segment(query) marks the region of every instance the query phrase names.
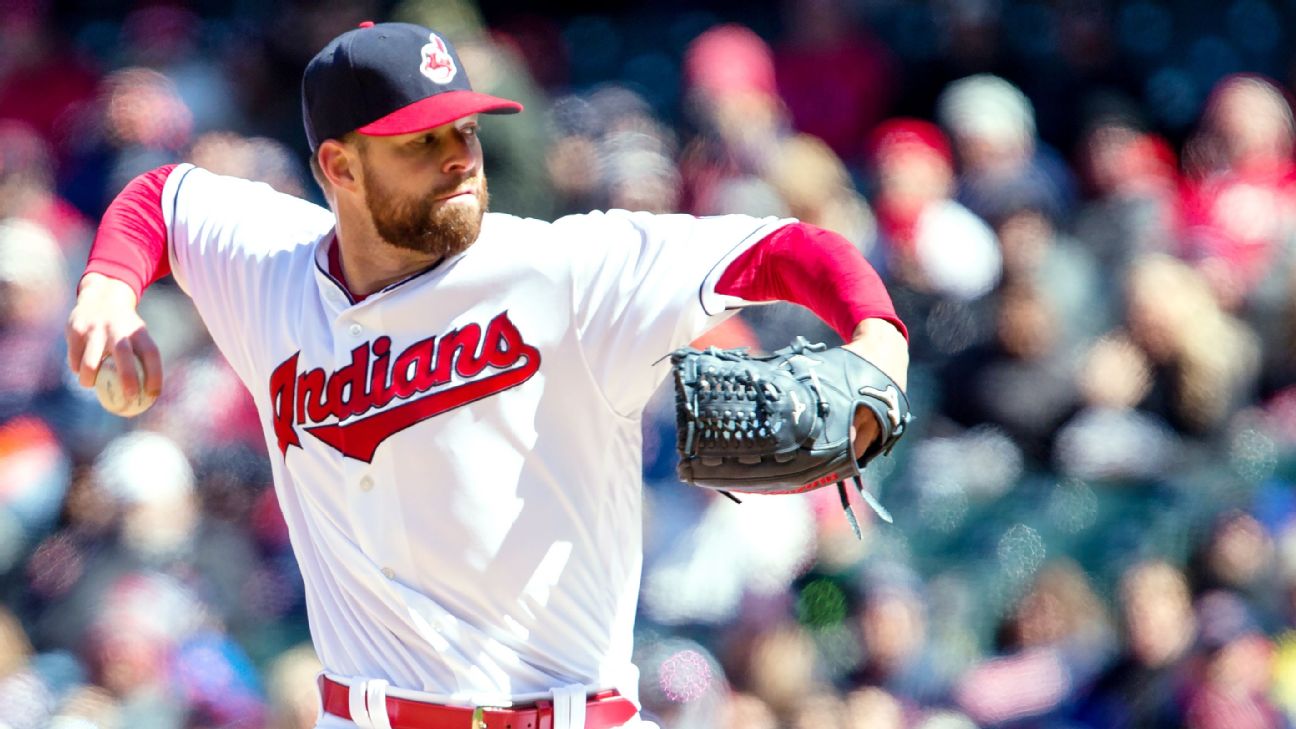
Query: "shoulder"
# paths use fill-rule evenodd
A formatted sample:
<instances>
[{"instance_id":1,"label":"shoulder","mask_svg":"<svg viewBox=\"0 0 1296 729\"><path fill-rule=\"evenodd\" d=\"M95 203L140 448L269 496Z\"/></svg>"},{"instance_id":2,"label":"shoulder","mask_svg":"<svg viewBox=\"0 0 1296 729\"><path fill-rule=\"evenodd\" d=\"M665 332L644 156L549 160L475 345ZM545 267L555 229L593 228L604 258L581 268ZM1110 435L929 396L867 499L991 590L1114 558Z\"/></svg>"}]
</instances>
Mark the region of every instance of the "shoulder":
<instances>
[{"instance_id":1,"label":"shoulder","mask_svg":"<svg viewBox=\"0 0 1296 729\"><path fill-rule=\"evenodd\" d=\"M327 220L331 226L333 219L332 212L305 199L277 191L268 184L237 177L221 175L191 164L180 164L168 176L164 189L163 201L172 205L220 211L228 215L247 218L259 215L270 209L286 216L263 220L268 223L290 222L301 219Z\"/></svg>"},{"instance_id":2,"label":"shoulder","mask_svg":"<svg viewBox=\"0 0 1296 729\"><path fill-rule=\"evenodd\" d=\"M638 248L646 244L678 237L700 218L685 214L666 214L618 209L608 209L564 216L554 221L553 228L557 238L567 245L576 248L594 247L605 251L609 248Z\"/></svg>"},{"instance_id":3,"label":"shoulder","mask_svg":"<svg viewBox=\"0 0 1296 729\"><path fill-rule=\"evenodd\" d=\"M683 214L667 214L619 209L597 210L584 213L567 215L556 220L553 225L560 230L574 232L583 230L598 231L625 230L645 230L673 222L680 223L697 220L694 216Z\"/></svg>"},{"instance_id":4,"label":"shoulder","mask_svg":"<svg viewBox=\"0 0 1296 729\"><path fill-rule=\"evenodd\" d=\"M515 248L521 251L536 251L538 243L569 248L599 242L606 244L610 237L636 229L636 217L643 226L652 216L646 213L631 213L615 210L568 215L553 221L519 217L503 213L487 213L484 217L478 245L491 248Z\"/></svg>"},{"instance_id":5,"label":"shoulder","mask_svg":"<svg viewBox=\"0 0 1296 729\"><path fill-rule=\"evenodd\" d=\"M539 219L520 217L506 213L494 212L487 212L483 217L481 233L479 239L483 241L505 240L510 236L518 234L529 235L545 235L553 223Z\"/></svg>"},{"instance_id":6,"label":"shoulder","mask_svg":"<svg viewBox=\"0 0 1296 729\"><path fill-rule=\"evenodd\" d=\"M683 213L659 213L618 209L608 209L565 215L551 222L542 220L518 217L503 213L486 213L483 225L484 233L525 231L539 234L546 233L566 236L577 235L585 231L596 232L643 230L662 228L682 227L706 221L713 221L719 223L729 222L739 226L750 225L750 221L765 222L765 219L756 219L741 215L701 217Z\"/></svg>"},{"instance_id":7,"label":"shoulder","mask_svg":"<svg viewBox=\"0 0 1296 729\"><path fill-rule=\"evenodd\" d=\"M741 215L702 217L685 214L668 214L612 209L563 216L552 222L518 217L499 213L487 213L478 243L483 247L523 255L532 254L543 255L558 250L578 258L635 257L658 250L670 242L682 243L686 249L693 245L721 245L727 250L733 243L795 221L790 219L757 218Z\"/></svg>"},{"instance_id":8,"label":"shoulder","mask_svg":"<svg viewBox=\"0 0 1296 729\"><path fill-rule=\"evenodd\" d=\"M246 242L276 247L316 241L335 225L335 217L331 211L302 198L279 192L267 184L230 176L220 175L188 163L176 167L167 178L162 197L163 213L168 223L183 223L213 232L220 229L226 235L252 239Z\"/></svg>"}]
</instances>

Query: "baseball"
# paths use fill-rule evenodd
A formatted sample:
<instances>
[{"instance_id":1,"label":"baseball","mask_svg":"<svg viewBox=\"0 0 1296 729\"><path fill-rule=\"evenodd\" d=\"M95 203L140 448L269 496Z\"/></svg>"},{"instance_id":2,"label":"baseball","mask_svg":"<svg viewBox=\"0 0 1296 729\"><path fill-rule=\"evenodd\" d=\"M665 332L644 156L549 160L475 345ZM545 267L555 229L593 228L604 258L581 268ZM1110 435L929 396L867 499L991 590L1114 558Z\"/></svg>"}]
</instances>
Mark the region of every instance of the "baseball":
<instances>
[{"instance_id":1,"label":"baseball","mask_svg":"<svg viewBox=\"0 0 1296 729\"><path fill-rule=\"evenodd\" d=\"M156 397L144 391L143 384L145 376L143 366L138 357L133 357L140 388L138 395L132 399L128 399L123 393L121 377L115 361L111 355L106 357L101 364L95 382L96 394L102 406L109 412L124 417L134 417L144 412L156 401Z\"/></svg>"}]
</instances>

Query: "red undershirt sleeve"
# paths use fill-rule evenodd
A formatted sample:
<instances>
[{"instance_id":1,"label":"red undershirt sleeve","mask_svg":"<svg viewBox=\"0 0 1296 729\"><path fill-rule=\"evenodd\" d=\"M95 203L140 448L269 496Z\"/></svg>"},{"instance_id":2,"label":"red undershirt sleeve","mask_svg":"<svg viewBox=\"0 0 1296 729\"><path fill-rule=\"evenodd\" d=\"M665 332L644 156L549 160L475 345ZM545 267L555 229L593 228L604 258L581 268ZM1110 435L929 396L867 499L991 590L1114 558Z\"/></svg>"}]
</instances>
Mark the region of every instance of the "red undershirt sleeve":
<instances>
[{"instance_id":1,"label":"red undershirt sleeve","mask_svg":"<svg viewBox=\"0 0 1296 729\"><path fill-rule=\"evenodd\" d=\"M117 195L105 212L90 250L86 273L97 273L126 282L139 297L146 287L170 272L167 250L168 235L162 207L162 192L167 179L176 164L161 167L137 176Z\"/></svg>"},{"instance_id":2,"label":"red undershirt sleeve","mask_svg":"<svg viewBox=\"0 0 1296 729\"><path fill-rule=\"evenodd\" d=\"M865 319L876 318L890 322L908 339L907 329L897 315L890 297L878 274L851 243L839 234L805 223L794 223L780 228L753 245L731 262L714 286L718 294L735 296L751 302L782 300L804 306L816 314L846 341L850 341L858 324Z\"/></svg>"}]
</instances>

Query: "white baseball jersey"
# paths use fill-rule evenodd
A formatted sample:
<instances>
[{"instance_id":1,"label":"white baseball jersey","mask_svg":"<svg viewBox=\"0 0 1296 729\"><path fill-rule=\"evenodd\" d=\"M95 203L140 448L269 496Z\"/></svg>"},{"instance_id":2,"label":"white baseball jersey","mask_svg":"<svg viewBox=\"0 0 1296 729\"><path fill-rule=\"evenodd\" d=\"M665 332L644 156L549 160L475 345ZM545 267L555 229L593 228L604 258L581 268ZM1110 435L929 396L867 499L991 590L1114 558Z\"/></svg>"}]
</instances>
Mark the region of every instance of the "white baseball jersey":
<instances>
[{"instance_id":1,"label":"white baseball jersey","mask_svg":"<svg viewBox=\"0 0 1296 729\"><path fill-rule=\"evenodd\" d=\"M734 257L788 220L612 212L565 217L553 223L487 213L480 237L467 251L355 303L327 270L334 223L331 212L257 184L181 164L168 176L163 195L172 273L192 299L220 349L253 394L269 444L276 488L304 579L312 639L326 669L339 675L371 678L457 700L491 702L581 682L637 697L638 673L629 659L641 568L641 409L669 368L662 356L696 337L742 301L714 293L714 282Z\"/></svg>"}]
</instances>

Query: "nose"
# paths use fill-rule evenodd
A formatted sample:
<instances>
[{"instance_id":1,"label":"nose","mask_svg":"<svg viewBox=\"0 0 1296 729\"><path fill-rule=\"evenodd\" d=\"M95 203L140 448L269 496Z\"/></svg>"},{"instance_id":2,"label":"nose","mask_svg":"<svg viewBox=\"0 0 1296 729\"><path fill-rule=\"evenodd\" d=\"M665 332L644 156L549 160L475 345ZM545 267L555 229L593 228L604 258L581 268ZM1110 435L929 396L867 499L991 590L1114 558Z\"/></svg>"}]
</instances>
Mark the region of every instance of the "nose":
<instances>
[{"instance_id":1,"label":"nose","mask_svg":"<svg viewBox=\"0 0 1296 729\"><path fill-rule=\"evenodd\" d=\"M446 148L446 155L444 159L442 169L444 173L458 175L467 176L474 172L479 162L479 148L464 134L458 130L454 130L448 137Z\"/></svg>"}]
</instances>

